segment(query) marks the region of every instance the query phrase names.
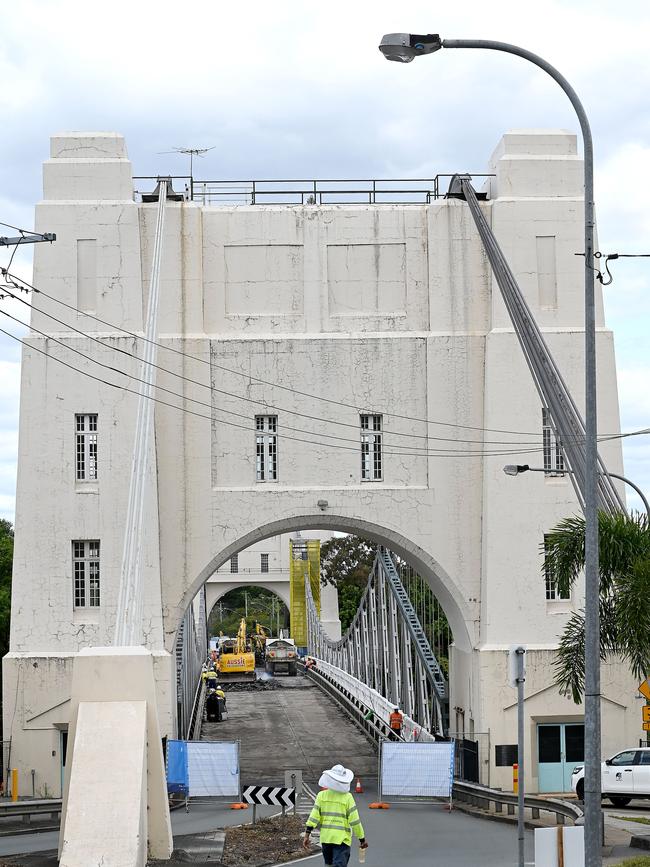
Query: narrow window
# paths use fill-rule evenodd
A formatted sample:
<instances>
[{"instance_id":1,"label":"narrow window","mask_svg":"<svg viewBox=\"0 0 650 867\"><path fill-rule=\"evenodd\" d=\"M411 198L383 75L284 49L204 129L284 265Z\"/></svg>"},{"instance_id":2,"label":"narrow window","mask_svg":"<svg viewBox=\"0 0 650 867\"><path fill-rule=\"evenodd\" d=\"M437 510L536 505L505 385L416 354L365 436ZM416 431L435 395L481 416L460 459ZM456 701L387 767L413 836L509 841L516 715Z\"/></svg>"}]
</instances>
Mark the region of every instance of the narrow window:
<instances>
[{"instance_id":1,"label":"narrow window","mask_svg":"<svg viewBox=\"0 0 650 867\"><path fill-rule=\"evenodd\" d=\"M256 480L260 482L269 481L277 481L278 475L277 416L255 416L256 444Z\"/></svg>"},{"instance_id":2,"label":"narrow window","mask_svg":"<svg viewBox=\"0 0 650 867\"><path fill-rule=\"evenodd\" d=\"M238 573L239 569L238 568L238 555L236 554L231 557L230 562L230 572L233 573Z\"/></svg>"},{"instance_id":3,"label":"narrow window","mask_svg":"<svg viewBox=\"0 0 650 867\"><path fill-rule=\"evenodd\" d=\"M555 601L570 600L570 592L559 592L551 576L550 571L547 566L545 569L545 583L546 601ZM544 543L545 551L547 548L547 541L548 537L545 534L544 539Z\"/></svg>"},{"instance_id":4,"label":"narrow window","mask_svg":"<svg viewBox=\"0 0 650 867\"><path fill-rule=\"evenodd\" d=\"M76 481L97 481L98 469L97 461L98 457L97 426L98 418L97 414L77 414L75 418L76 440Z\"/></svg>"},{"instance_id":5,"label":"narrow window","mask_svg":"<svg viewBox=\"0 0 650 867\"><path fill-rule=\"evenodd\" d=\"M262 573L269 573L269 554L260 554L260 568Z\"/></svg>"},{"instance_id":6,"label":"narrow window","mask_svg":"<svg viewBox=\"0 0 650 867\"><path fill-rule=\"evenodd\" d=\"M92 540L88 541L74 540L72 544L73 572L73 592L75 608L100 607L100 561L99 557L100 547L100 540Z\"/></svg>"},{"instance_id":7,"label":"narrow window","mask_svg":"<svg viewBox=\"0 0 650 867\"><path fill-rule=\"evenodd\" d=\"M545 473L555 475L563 475L565 469L563 451L561 443L557 437L552 425L550 412L548 408L542 407L543 456L544 468Z\"/></svg>"},{"instance_id":8,"label":"narrow window","mask_svg":"<svg viewBox=\"0 0 650 867\"><path fill-rule=\"evenodd\" d=\"M361 442L361 480L366 481L381 481L383 476L382 455L382 414L360 414Z\"/></svg>"}]
</instances>

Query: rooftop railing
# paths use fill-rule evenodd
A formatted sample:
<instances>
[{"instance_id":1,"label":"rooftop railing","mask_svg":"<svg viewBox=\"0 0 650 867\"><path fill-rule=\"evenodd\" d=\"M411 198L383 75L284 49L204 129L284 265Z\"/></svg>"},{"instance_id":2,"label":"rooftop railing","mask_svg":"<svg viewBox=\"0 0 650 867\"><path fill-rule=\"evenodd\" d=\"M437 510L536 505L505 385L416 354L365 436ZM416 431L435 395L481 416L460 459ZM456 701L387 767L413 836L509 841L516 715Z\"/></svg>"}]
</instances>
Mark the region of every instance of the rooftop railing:
<instances>
[{"instance_id":1,"label":"rooftop railing","mask_svg":"<svg viewBox=\"0 0 650 867\"><path fill-rule=\"evenodd\" d=\"M432 178L390 179L348 179L204 180L197 180L190 176L172 176L171 180L175 191L184 194L186 199L206 205L296 205L301 206L316 205L401 204L426 204L443 197L446 193L453 174L439 174ZM159 178L152 176L139 176L133 179L137 184L136 197L152 191ZM492 175L480 173L472 175L476 187Z\"/></svg>"}]
</instances>

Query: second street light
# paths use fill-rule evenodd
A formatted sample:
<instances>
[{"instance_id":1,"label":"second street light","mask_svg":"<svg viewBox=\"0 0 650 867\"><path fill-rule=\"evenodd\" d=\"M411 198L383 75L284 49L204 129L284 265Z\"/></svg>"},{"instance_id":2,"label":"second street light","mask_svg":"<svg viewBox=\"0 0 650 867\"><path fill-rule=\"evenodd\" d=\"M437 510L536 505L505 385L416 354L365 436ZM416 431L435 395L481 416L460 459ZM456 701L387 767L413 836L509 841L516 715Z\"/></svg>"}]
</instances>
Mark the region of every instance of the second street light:
<instances>
[{"instance_id":1,"label":"second street light","mask_svg":"<svg viewBox=\"0 0 650 867\"><path fill-rule=\"evenodd\" d=\"M443 39L437 34L394 33L383 36L379 49L388 60L407 63L420 56L434 53L444 48L487 49L519 56L542 69L558 83L569 99L577 115L582 132L584 156L585 372L585 444L584 467L585 559L585 867L599 867L602 863L601 823L602 819L601 799L600 644L598 538L598 479L595 321L596 321L593 260L594 220L593 185L593 147L590 126L586 113L574 89L559 71L541 57L521 47L497 41L470 39Z\"/></svg>"},{"instance_id":2,"label":"second street light","mask_svg":"<svg viewBox=\"0 0 650 867\"><path fill-rule=\"evenodd\" d=\"M539 472L548 475L560 475L566 473L571 474L571 470L565 467L563 470L549 473L549 470L543 468L531 467L526 464L524 465L504 465L503 470L506 475L514 476L522 474L526 472ZM631 487L637 494L642 501L650 521L650 504L641 489L627 477L614 473L608 471L608 475L612 478L618 479Z\"/></svg>"}]
</instances>

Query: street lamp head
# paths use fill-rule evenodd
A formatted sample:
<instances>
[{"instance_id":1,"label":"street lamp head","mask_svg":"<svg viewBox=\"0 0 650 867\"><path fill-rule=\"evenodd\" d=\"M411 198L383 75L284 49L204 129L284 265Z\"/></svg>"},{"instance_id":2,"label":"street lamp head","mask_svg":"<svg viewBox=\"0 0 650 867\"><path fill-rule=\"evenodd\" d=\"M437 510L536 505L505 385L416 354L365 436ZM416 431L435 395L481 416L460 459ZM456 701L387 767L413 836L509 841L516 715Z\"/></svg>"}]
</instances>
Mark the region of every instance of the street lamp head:
<instances>
[{"instance_id":1,"label":"street lamp head","mask_svg":"<svg viewBox=\"0 0 650 867\"><path fill-rule=\"evenodd\" d=\"M525 472L529 470L529 465L507 465L503 467L504 473L511 476L515 476L521 473Z\"/></svg>"},{"instance_id":2,"label":"street lamp head","mask_svg":"<svg viewBox=\"0 0 650 867\"><path fill-rule=\"evenodd\" d=\"M403 33L393 33L384 35L379 46L380 50L388 60L405 63L411 62L415 57L433 52L442 48L442 41L437 33L424 35Z\"/></svg>"}]
</instances>

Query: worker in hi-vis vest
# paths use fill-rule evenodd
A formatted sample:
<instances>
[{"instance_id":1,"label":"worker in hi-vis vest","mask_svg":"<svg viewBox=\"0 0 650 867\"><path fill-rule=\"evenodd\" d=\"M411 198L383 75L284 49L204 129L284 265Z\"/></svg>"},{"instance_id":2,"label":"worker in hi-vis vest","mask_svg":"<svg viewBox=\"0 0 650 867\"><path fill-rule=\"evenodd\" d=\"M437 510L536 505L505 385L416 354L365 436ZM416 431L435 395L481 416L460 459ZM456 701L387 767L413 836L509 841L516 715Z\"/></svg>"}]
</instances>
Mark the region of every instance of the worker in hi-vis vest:
<instances>
[{"instance_id":1,"label":"worker in hi-vis vest","mask_svg":"<svg viewBox=\"0 0 650 867\"><path fill-rule=\"evenodd\" d=\"M321 774L319 785L323 789L318 793L312 810L306 824L303 846L309 851L309 839L312 829L320 827L320 841L326 867L347 867L351 850L351 837L353 831L359 840L361 850L368 847L354 798L349 790L354 776L352 771L339 764Z\"/></svg>"},{"instance_id":2,"label":"worker in hi-vis vest","mask_svg":"<svg viewBox=\"0 0 650 867\"><path fill-rule=\"evenodd\" d=\"M394 740L400 740L402 731L403 721L403 716L397 707L393 711L390 715L389 720L390 730Z\"/></svg>"}]
</instances>

